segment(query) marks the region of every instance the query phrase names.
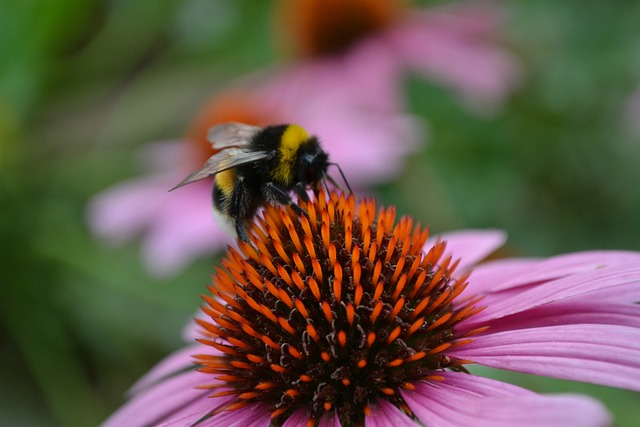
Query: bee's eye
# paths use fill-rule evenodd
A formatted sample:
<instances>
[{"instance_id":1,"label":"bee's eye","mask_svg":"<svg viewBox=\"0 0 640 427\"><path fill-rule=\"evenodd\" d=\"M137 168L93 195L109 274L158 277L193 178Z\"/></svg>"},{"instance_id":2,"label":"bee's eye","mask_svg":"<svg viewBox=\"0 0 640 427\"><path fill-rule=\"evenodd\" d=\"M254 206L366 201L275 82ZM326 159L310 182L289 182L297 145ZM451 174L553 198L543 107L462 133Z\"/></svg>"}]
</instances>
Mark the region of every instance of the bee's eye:
<instances>
[{"instance_id":1,"label":"bee's eye","mask_svg":"<svg viewBox=\"0 0 640 427\"><path fill-rule=\"evenodd\" d=\"M304 151L300 152L297 165L298 169L298 175L301 180L310 183L319 181L323 179L327 169L328 155L316 144L311 146L305 147Z\"/></svg>"},{"instance_id":2,"label":"bee's eye","mask_svg":"<svg viewBox=\"0 0 640 427\"><path fill-rule=\"evenodd\" d=\"M310 165L314 162L317 156L316 154L308 153L304 153L302 157L302 161L305 166L309 166Z\"/></svg>"}]
</instances>

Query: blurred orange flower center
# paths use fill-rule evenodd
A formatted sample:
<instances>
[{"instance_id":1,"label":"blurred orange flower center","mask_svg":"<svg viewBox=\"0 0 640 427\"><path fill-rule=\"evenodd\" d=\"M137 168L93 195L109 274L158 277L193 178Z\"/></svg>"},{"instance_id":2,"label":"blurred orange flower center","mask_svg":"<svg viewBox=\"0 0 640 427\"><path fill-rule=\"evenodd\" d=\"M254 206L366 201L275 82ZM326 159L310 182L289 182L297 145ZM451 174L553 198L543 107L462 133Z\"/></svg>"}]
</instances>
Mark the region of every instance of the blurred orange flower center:
<instances>
[{"instance_id":1,"label":"blurred orange flower center","mask_svg":"<svg viewBox=\"0 0 640 427\"><path fill-rule=\"evenodd\" d=\"M240 91L232 91L216 96L211 100L202 109L188 130L186 138L190 144L188 163L196 167L201 166L214 152L210 143L207 138L208 130L215 125L226 122L239 122L259 126L278 121L275 113L266 111L250 94Z\"/></svg>"},{"instance_id":2,"label":"blurred orange flower center","mask_svg":"<svg viewBox=\"0 0 640 427\"><path fill-rule=\"evenodd\" d=\"M279 5L279 15L282 19L281 29L289 33L295 48L300 54L310 56L320 56L340 53L365 37L388 27L397 18L402 7L407 2L402 0L280 0Z\"/></svg>"}]
</instances>

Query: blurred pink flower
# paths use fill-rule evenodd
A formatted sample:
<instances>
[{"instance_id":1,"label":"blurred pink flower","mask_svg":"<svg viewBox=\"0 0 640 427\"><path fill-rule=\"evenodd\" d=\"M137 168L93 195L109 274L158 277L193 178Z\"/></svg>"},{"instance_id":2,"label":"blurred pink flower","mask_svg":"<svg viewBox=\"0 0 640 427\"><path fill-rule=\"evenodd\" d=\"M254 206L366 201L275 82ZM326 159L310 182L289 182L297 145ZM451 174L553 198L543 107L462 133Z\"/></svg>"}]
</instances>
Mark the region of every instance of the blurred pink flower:
<instances>
[{"instance_id":1,"label":"blurred pink flower","mask_svg":"<svg viewBox=\"0 0 640 427\"><path fill-rule=\"evenodd\" d=\"M454 91L461 102L478 114L487 114L495 111L509 93L521 81L521 69L515 57L500 45L500 26L506 15L498 2L484 1L469 1L428 8L403 8L405 1L391 0L280 0L280 29L293 48L304 60L294 61L289 72L293 75L291 91L304 91L306 87L330 87L336 84L356 85L374 106L402 105L402 75L408 71L417 73Z\"/></svg>"},{"instance_id":2,"label":"blurred pink flower","mask_svg":"<svg viewBox=\"0 0 640 427\"><path fill-rule=\"evenodd\" d=\"M160 277L174 274L195 257L221 249L231 240L211 222L210 182L198 183L170 194L165 191L201 165L212 153L205 137L208 127L224 121L238 121L256 124L279 123L298 123L319 136L333 160L340 164L353 186L362 188L369 184L387 181L399 172L406 156L418 147L421 131L418 121L406 115L401 87L402 76L406 70L413 70L454 90L465 104L484 114L494 110L519 80L519 69L514 59L495 42L502 13L497 3L483 2L463 3L423 10L400 8L401 2L390 0L366 0L342 1L297 0L279 2L284 10L293 14L293 22L275 26L293 30L292 40L300 41L300 59L266 76L262 76L215 98L203 111L186 140L193 142L179 146L157 144L153 146L154 157L166 157L168 161L156 167L153 175L140 177L106 190L92 200L87 214L91 230L107 241L118 243L137 234L143 236L142 251L145 264L151 272Z\"/></svg>"},{"instance_id":3,"label":"blurred pink flower","mask_svg":"<svg viewBox=\"0 0 640 427\"><path fill-rule=\"evenodd\" d=\"M460 231L425 241L426 234L412 231L410 220L394 225L395 210L377 210L373 203L353 216L353 240L318 236L297 223L295 234L282 225L260 222L283 248L294 248L296 239L312 239L315 251L305 242L295 266L276 253L274 242L254 238L262 257L247 245L239 249L247 255L229 253L211 288L217 298L205 297L204 317L199 320L201 342L174 353L150 371L133 387L131 400L109 418L102 426L234 426L305 425L338 426L347 417L353 425L386 426L601 426L611 425L610 415L598 401L579 395L543 396L515 386L467 373L463 367L472 364L640 391L640 253L617 251L583 252L542 259L503 259L477 264L505 242L505 234L494 230ZM345 216L336 200L335 228L329 227L330 236L340 232ZM370 243L356 224L372 224ZM425 270L416 269L414 251L423 251L417 258ZM266 257L277 266L254 261ZM338 245L334 252L321 249L326 245ZM376 273L374 265L392 264ZM311 266L315 257L323 273ZM387 233L377 238L376 225ZM304 285L296 283L297 271Z\"/></svg>"},{"instance_id":4,"label":"blurred pink flower","mask_svg":"<svg viewBox=\"0 0 640 427\"><path fill-rule=\"evenodd\" d=\"M142 153L150 173L113 186L94 196L88 205L87 218L91 230L107 242L118 244L137 235L143 235L142 254L145 265L151 273L159 277L165 277L176 273L196 257L223 249L232 240L215 222L212 215L211 180L195 183L170 193L166 192L192 171L200 167L213 152L206 138L206 130L215 124L228 121L240 121L254 124L293 123L299 124L318 136L331 159L341 165L353 187L362 188L368 184L386 181L399 172L407 155L417 149L424 138L419 121L407 115L388 111L383 112L372 110L347 86L324 90L310 96L308 92L301 94L283 93L280 88L287 83L278 77L270 77L268 84L258 85L254 82L218 95L203 110L184 141L173 143L154 143L143 148Z\"/></svg>"}]
</instances>

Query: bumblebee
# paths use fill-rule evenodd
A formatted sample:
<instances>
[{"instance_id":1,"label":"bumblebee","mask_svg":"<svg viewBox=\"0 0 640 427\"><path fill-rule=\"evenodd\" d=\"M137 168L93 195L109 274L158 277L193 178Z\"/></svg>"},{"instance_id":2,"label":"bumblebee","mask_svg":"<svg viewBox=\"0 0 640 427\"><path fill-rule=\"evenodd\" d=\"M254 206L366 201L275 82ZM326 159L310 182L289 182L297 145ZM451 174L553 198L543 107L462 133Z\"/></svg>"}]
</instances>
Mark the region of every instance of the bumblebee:
<instances>
[{"instance_id":1,"label":"bumblebee","mask_svg":"<svg viewBox=\"0 0 640 427\"><path fill-rule=\"evenodd\" d=\"M306 211L294 203L290 195L292 191L302 200L308 201L307 188L319 189L320 184L326 186L326 180L339 187L335 180L326 172L330 165L336 165L350 193L351 189L340 167L335 163L329 162L328 154L323 150L317 137L309 134L299 125L287 124L259 127L232 122L215 126L208 131L207 137L216 153L209 158L203 167L192 173L170 191L211 176L215 176L212 194L214 212L235 230L237 237L244 241L249 241L247 224L254 216L259 208L266 203L291 206L297 213L307 215Z\"/></svg>"}]
</instances>

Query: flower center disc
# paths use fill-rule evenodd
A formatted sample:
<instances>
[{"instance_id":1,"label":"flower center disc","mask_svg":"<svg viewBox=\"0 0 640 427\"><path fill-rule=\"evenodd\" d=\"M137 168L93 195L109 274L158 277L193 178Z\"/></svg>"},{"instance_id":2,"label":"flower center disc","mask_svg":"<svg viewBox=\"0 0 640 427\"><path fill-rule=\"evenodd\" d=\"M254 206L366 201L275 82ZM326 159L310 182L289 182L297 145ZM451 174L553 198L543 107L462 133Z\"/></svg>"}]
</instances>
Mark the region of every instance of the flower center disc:
<instances>
[{"instance_id":1,"label":"flower center disc","mask_svg":"<svg viewBox=\"0 0 640 427\"><path fill-rule=\"evenodd\" d=\"M219 382L211 387L223 388L213 396L236 396L211 412L237 409L260 402L272 404L271 421L280 426L296 409L307 411L310 425L332 410L343 425L364 425L364 418L378 399L385 399L412 416L399 392L400 388L411 389L416 381L437 381L443 379L437 373L445 369L462 370L463 361L447 356L447 350L472 341L456 331L455 325L481 310L475 306L477 299L454 304L455 298L465 289L467 274L455 280L452 275L457 265L448 258L441 261L446 243L440 242L423 252L429 229L414 227L412 218L404 217L395 225L395 208L382 208L377 214L375 202L369 199L357 204L354 197L332 192L317 194L312 202L299 204L309 215L297 216L290 208L268 206L249 232L252 244L239 242L240 252L230 248L210 287L214 297L205 296L204 311L212 321L198 321L204 330L201 342L217 349L214 355L195 355L202 372L212 373Z\"/></svg>"},{"instance_id":2,"label":"flower center disc","mask_svg":"<svg viewBox=\"0 0 640 427\"><path fill-rule=\"evenodd\" d=\"M280 24L276 26L287 30L291 33L287 39L292 40L297 44L296 48L301 54L309 56L318 56L336 54L342 52L367 36L388 27L397 17L405 1L399 0L280 0L279 5Z\"/></svg>"},{"instance_id":3,"label":"flower center disc","mask_svg":"<svg viewBox=\"0 0 640 427\"><path fill-rule=\"evenodd\" d=\"M219 94L205 105L187 131L186 140L191 143L191 158L187 160L196 167L200 167L215 153L207 136L209 129L214 125L227 122L239 122L258 126L278 121L277 117L269 114L260 107L261 100L255 98L249 93L239 90L232 90Z\"/></svg>"}]
</instances>

